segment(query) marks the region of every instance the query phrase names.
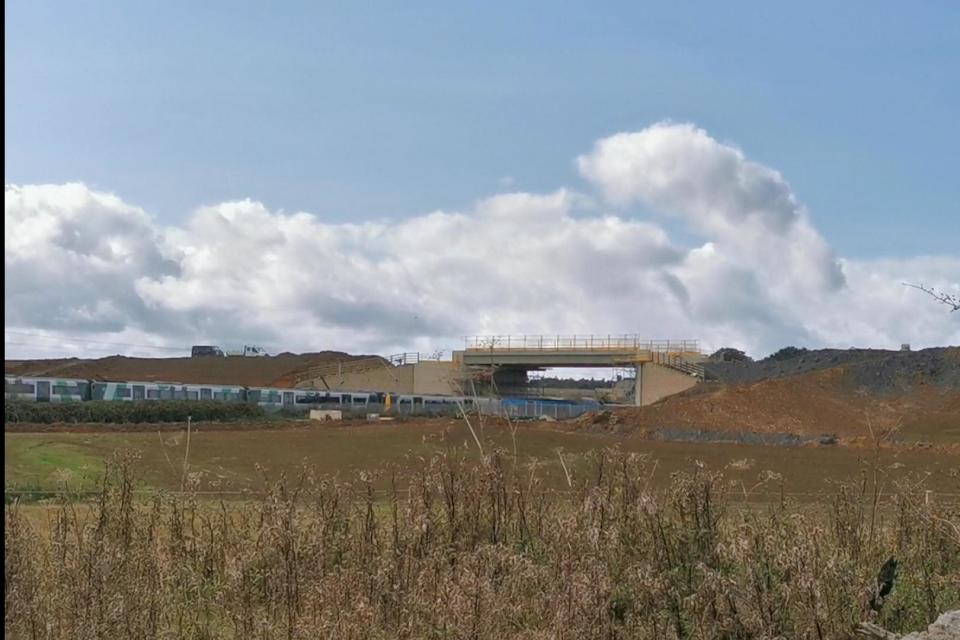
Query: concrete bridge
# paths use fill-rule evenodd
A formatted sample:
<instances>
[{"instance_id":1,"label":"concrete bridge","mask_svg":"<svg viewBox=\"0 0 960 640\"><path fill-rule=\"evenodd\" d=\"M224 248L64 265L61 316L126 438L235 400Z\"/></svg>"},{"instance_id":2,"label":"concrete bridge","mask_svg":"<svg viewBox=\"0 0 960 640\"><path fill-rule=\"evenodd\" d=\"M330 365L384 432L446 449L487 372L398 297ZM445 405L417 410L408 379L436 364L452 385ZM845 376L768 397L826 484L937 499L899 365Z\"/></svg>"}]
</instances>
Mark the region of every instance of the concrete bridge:
<instances>
[{"instance_id":1,"label":"concrete bridge","mask_svg":"<svg viewBox=\"0 0 960 640\"><path fill-rule=\"evenodd\" d=\"M548 368L634 367L637 372L635 398L636 404L643 404L650 394L644 394L645 365L652 365L651 375L662 381L665 375L660 369L684 376L673 381L673 386L690 386L703 378L702 356L697 340L669 340L655 341L645 340L637 335L525 335L475 336L465 338L465 349L454 356L467 370L486 371L503 381L516 383L521 376L525 380L527 371Z\"/></svg>"}]
</instances>

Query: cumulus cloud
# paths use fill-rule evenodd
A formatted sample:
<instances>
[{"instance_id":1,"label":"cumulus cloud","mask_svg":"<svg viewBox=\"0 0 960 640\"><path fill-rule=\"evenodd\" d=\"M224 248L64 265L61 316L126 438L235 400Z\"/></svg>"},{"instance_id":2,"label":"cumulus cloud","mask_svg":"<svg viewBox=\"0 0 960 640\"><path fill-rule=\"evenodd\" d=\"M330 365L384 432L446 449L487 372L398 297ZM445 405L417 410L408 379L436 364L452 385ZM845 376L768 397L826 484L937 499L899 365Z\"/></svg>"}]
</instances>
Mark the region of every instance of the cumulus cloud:
<instances>
[{"instance_id":1,"label":"cumulus cloud","mask_svg":"<svg viewBox=\"0 0 960 640\"><path fill-rule=\"evenodd\" d=\"M728 256L755 273L764 287L785 299L796 295L798 286L814 296L844 286L844 275L832 251L811 225L806 213L779 172L747 160L739 149L717 142L704 131L689 124L658 123L639 132L617 134L598 141L591 153L578 158L578 166L582 175L596 185L611 203L622 205L640 202L657 211L681 217L696 231L710 238ZM800 271L803 280L789 284L788 291L779 291L785 276Z\"/></svg>"},{"instance_id":2,"label":"cumulus cloud","mask_svg":"<svg viewBox=\"0 0 960 640\"><path fill-rule=\"evenodd\" d=\"M160 248L161 232L148 214L113 195L93 191L81 184L5 186L5 325L68 331L122 331L131 323L151 322L159 329L164 327L164 318L146 318L142 302L135 290L135 279L146 273L158 276L178 274L178 264L165 258Z\"/></svg>"},{"instance_id":3,"label":"cumulus cloud","mask_svg":"<svg viewBox=\"0 0 960 640\"><path fill-rule=\"evenodd\" d=\"M399 221L372 221L356 224L330 223L311 213L276 211L249 199L196 209L182 226L167 226L116 196L78 184L7 186L5 193L5 326L9 330L172 347L197 343L265 343L275 350L339 349L378 353L458 347L462 335L494 333L640 333L651 338L699 338L707 348L731 345L762 354L786 344L891 347L905 341L919 345L960 341L957 320L898 284L903 280L921 281L947 290L957 286L960 260L951 257L859 262L837 259L781 176L692 126L661 123L639 132L606 137L577 161L582 174L600 197L563 188L551 193L507 193L484 199L464 211L437 211ZM662 227L633 210L636 205L658 214L678 216L704 238L700 246L680 246ZM104 352L95 342L86 351Z\"/></svg>"}]
</instances>

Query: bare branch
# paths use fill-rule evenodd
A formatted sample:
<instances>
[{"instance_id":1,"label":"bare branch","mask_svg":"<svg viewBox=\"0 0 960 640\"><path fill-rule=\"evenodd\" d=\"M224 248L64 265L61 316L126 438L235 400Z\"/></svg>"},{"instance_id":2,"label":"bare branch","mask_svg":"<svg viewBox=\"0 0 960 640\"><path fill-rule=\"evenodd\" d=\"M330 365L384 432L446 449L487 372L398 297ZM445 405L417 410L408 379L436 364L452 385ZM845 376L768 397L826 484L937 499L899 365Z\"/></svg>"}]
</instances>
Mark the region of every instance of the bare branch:
<instances>
[{"instance_id":1,"label":"bare branch","mask_svg":"<svg viewBox=\"0 0 960 640\"><path fill-rule=\"evenodd\" d=\"M901 283L905 286L911 287L922 291L933 297L939 302L951 307L951 311L956 311L960 310L960 296L944 293L931 288L926 287L922 284L918 285L910 283Z\"/></svg>"}]
</instances>

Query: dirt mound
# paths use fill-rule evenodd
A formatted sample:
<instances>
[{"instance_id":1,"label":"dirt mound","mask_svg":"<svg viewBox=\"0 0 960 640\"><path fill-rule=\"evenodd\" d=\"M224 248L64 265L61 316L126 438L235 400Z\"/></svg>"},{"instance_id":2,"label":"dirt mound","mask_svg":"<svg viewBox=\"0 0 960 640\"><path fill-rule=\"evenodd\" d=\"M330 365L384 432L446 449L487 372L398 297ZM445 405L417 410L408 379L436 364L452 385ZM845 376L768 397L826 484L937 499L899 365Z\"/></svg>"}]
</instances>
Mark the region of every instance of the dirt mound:
<instances>
[{"instance_id":1,"label":"dirt mound","mask_svg":"<svg viewBox=\"0 0 960 640\"><path fill-rule=\"evenodd\" d=\"M293 385L299 375L312 367L339 361L346 362L377 356L356 356L334 351L290 355L289 353L264 357L178 358L132 358L118 355L94 360L81 359L5 361L5 373L18 375L90 379L171 382L194 384L202 383L284 387Z\"/></svg>"},{"instance_id":2,"label":"dirt mound","mask_svg":"<svg viewBox=\"0 0 960 640\"><path fill-rule=\"evenodd\" d=\"M5 361L5 373L15 375L27 375L46 376L48 371L65 371L74 366L88 362L77 358L68 358L66 359L15 360L9 360Z\"/></svg>"},{"instance_id":3,"label":"dirt mound","mask_svg":"<svg viewBox=\"0 0 960 640\"><path fill-rule=\"evenodd\" d=\"M727 383L749 383L818 371L842 366L850 375L850 383L874 393L882 393L907 390L918 384L931 384L946 388L960 389L960 347L940 347L914 351L895 351L868 349L851 349L847 350L827 349L809 351L793 358L782 360L768 358L754 362L714 362L705 364L705 370L712 379Z\"/></svg>"},{"instance_id":4,"label":"dirt mound","mask_svg":"<svg viewBox=\"0 0 960 640\"><path fill-rule=\"evenodd\" d=\"M621 409L616 412L620 427L629 430L681 430L720 431L815 436L834 433L846 439L867 436L867 420L901 420L900 434L905 438L941 441L945 438L960 438L960 389L928 384L917 384L907 391L880 395L861 390L859 374L841 366L827 370L745 384L728 385L707 383L644 408ZM597 428L596 416L588 415L580 420L580 427Z\"/></svg>"}]
</instances>

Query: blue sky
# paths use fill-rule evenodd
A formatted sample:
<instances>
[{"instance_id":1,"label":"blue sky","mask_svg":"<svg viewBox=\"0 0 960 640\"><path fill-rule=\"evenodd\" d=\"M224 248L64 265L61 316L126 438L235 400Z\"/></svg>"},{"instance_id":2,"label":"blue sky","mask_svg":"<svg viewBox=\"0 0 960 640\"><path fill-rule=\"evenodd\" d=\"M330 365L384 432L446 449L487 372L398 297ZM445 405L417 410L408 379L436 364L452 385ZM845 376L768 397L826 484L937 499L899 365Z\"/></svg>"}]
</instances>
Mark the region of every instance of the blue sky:
<instances>
[{"instance_id":1,"label":"blue sky","mask_svg":"<svg viewBox=\"0 0 960 640\"><path fill-rule=\"evenodd\" d=\"M951 2L390 3L50 2L14 0L5 4L5 344L20 356L117 353L188 353L190 344L263 344L273 352L329 349L382 354L457 348L466 334L637 334L648 339L698 339L707 351L729 345L761 357L784 346L897 348L960 344L960 317L904 281L960 296L960 124L960 4Z\"/></svg>"},{"instance_id":2,"label":"blue sky","mask_svg":"<svg viewBox=\"0 0 960 640\"><path fill-rule=\"evenodd\" d=\"M957 253L960 217L957 153L960 148L960 5L951 2L661 3L463 3L25 2L5 2L5 182L15 184L81 182L116 194L174 224L199 206L250 196L274 209L310 211L329 221L401 218L441 209L456 209L501 190L548 191L563 186L581 187L574 160L602 136L643 128L662 119L697 123L719 141L737 145L752 159L780 171L809 211L815 225L841 255L853 258Z\"/></svg>"}]
</instances>

